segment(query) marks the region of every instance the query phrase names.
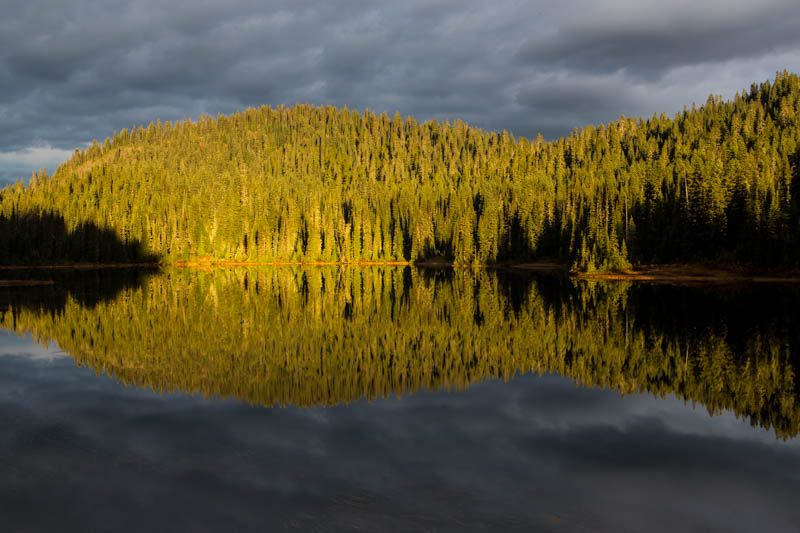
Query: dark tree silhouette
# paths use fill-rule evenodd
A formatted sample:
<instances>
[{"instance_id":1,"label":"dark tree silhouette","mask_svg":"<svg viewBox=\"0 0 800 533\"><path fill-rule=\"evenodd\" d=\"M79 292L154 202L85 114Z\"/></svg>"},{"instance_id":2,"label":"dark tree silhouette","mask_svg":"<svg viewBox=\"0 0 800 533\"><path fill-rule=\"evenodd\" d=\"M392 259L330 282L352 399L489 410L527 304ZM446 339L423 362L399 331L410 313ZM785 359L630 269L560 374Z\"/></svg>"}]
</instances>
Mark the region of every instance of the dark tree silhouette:
<instances>
[{"instance_id":1,"label":"dark tree silhouette","mask_svg":"<svg viewBox=\"0 0 800 533\"><path fill-rule=\"evenodd\" d=\"M113 229L100 228L91 222L80 222L68 231L64 216L50 212L28 213L13 213L8 216L0 214L0 264L10 265L23 264L29 265L91 263L95 264L118 263L153 263L159 260L155 254L145 252L140 242L136 238L124 242Z\"/></svg>"}]
</instances>

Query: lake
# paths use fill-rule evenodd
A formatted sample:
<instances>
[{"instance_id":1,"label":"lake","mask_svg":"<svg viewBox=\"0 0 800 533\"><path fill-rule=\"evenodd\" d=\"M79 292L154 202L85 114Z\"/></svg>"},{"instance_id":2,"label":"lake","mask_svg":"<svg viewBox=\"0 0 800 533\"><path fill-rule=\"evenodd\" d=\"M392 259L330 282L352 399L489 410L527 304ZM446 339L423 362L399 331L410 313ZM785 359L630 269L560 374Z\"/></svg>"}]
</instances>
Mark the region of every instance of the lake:
<instances>
[{"instance_id":1,"label":"lake","mask_svg":"<svg viewBox=\"0 0 800 533\"><path fill-rule=\"evenodd\" d=\"M800 457L800 316L798 288L771 285L699 287L577 281L562 276L510 271L400 267L286 267L261 268L2 272L5 278L54 281L48 285L0 287L0 515L6 531L349 531L800 531Z\"/></svg>"}]
</instances>

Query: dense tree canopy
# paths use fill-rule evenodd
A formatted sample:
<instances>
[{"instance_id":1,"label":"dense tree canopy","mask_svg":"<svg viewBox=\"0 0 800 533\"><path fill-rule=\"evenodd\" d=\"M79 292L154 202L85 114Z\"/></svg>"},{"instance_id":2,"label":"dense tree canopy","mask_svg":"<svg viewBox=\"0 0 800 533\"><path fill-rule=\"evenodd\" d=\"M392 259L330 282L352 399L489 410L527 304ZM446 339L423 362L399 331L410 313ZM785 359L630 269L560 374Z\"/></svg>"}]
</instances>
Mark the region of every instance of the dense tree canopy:
<instances>
[{"instance_id":1,"label":"dense tree canopy","mask_svg":"<svg viewBox=\"0 0 800 533\"><path fill-rule=\"evenodd\" d=\"M251 109L229 116L135 127L78 152L49 178L44 172L0 191L0 261L48 263L61 260L107 262L139 260L150 255L169 262L206 257L215 260L274 262L415 261L441 255L463 265L552 257L581 270L604 269L639 263L709 260L775 266L800 264L800 77L784 72L725 103L716 97L669 118L663 114L646 120L625 118L609 124L585 128L557 141L516 139L508 133L487 133L458 121L420 123L413 119L308 105ZM48 232L30 221L63 220L70 250L57 240L37 237ZM111 230L119 242L100 241L98 235Z\"/></svg>"}]
</instances>

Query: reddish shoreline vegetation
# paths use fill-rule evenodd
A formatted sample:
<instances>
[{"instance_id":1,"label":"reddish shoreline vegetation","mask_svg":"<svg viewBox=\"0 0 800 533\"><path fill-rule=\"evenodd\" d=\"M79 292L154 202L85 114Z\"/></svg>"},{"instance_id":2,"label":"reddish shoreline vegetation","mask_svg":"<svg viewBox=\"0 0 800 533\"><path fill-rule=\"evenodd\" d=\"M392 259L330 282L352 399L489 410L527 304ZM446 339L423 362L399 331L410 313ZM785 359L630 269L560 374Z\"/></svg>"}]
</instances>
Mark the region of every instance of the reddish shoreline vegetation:
<instances>
[{"instance_id":1,"label":"reddish shoreline vegetation","mask_svg":"<svg viewBox=\"0 0 800 533\"><path fill-rule=\"evenodd\" d=\"M533 263L549 257L569 270L630 279L678 277L674 269L631 269L635 265L726 264L778 271L800 268L800 77L784 71L726 102L715 96L670 118L664 114L645 119L623 117L606 125L588 126L556 141L517 139L507 132L485 132L461 122L418 122L414 118L307 105L253 108L231 115L137 126L78 151L50 177L45 171L0 190L0 262L11 265L136 263L183 264L248 264L356 264L503 265ZM696 280L713 276L692 271L682 276Z\"/></svg>"}]
</instances>

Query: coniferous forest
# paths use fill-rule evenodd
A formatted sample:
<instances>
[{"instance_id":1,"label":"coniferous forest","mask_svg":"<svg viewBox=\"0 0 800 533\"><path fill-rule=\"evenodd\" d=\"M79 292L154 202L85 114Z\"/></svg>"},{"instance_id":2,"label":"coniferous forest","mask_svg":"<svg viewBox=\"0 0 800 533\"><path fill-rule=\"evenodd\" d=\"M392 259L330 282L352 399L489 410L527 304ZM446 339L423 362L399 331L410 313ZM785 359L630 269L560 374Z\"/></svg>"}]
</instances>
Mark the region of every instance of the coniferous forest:
<instances>
[{"instance_id":1,"label":"coniferous forest","mask_svg":"<svg viewBox=\"0 0 800 533\"><path fill-rule=\"evenodd\" d=\"M262 262L391 262L445 258L462 265L554 258L578 270L612 269L640 263L713 262L772 267L797 267L800 262L800 77L784 72L726 102L715 96L670 118L663 114L646 119L622 118L606 125L590 126L555 141L516 139L510 133L485 132L458 121L418 123L414 118L305 105L251 109L236 114L135 127L78 152L50 177L43 171L0 191L0 261L6 263L119 262L208 260Z\"/></svg>"}]
</instances>

